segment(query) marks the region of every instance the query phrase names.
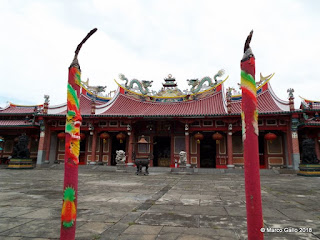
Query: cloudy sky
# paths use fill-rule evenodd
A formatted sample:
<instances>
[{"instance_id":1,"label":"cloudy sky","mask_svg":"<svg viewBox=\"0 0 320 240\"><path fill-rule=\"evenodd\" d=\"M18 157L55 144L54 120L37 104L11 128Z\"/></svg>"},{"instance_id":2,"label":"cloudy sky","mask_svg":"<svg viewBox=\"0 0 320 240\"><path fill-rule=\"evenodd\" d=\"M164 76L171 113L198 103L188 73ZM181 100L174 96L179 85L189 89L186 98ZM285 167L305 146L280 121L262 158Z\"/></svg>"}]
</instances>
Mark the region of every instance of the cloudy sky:
<instances>
[{"instance_id":1,"label":"cloudy sky","mask_svg":"<svg viewBox=\"0 0 320 240\"><path fill-rule=\"evenodd\" d=\"M164 79L170 72L176 79L181 90L188 88L186 79L208 76L212 77L222 67L229 77L224 87L236 87L240 80L240 59L242 58L244 42L250 30L255 29L251 45L256 58L256 79L260 72L264 75L276 73L271 82L274 91L281 99L287 100L287 88L294 88L297 108L300 103L299 95L307 99L320 100L319 88L320 84L320 1L312 0L221 1L207 0L72 0L68 1L50 0L0 0L0 71L1 77L0 106L4 107L8 101L18 104L39 104L44 102L43 94L50 94L50 104L54 105L66 102L66 90L68 67L72 60L76 46L91 29L95 27L99 29L83 47L79 56L82 73L82 80L90 79L90 85L107 85L107 92L117 89L114 79L118 80L118 74L123 72L129 79L154 80L152 90L159 90Z\"/></svg>"}]
</instances>

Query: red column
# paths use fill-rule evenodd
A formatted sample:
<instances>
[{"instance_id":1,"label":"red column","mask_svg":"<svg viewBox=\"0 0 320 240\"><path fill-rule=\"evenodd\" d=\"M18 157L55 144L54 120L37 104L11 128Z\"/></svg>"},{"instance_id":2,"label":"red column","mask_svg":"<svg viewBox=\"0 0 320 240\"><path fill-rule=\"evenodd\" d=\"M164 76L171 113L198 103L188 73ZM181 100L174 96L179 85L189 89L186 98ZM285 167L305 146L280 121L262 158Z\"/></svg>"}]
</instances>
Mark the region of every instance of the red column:
<instances>
[{"instance_id":1,"label":"red column","mask_svg":"<svg viewBox=\"0 0 320 240\"><path fill-rule=\"evenodd\" d=\"M228 160L227 167L230 168L234 168L233 161L233 152L232 137L232 131L229 131L227 134L227 146L228 150L227 152L228 156Z\"/></svg>"},{"instance_id":2,"label":"red column","mask_svg":"<svg viewBox=\"0 0 320 240\"><path fill-rule=\"evenodd\" d=\"M132 132L128 132L129 138L128 152L127 156L128 154L128 161L127 165L129 166L133 166L133 159L134 143L134 131L130 131Z\"/></svg>"},{"instance_id":3,"label":"red column","mask_svg":"<svg viewBox=\"0 0 320 240\"><path fill-rule=\"evenodd\" d=\"M253 31L252 31L246 40L243 59L241 61L241 78L242 100L241 108L243 144L244 150L245 184L247 222L248 240L263 240L263 234L260 230L263 226L262 206L261 197L260 177L259 164L258 137L259 132L258 127L258 121L257 102L256 93L255 70L255 59L253 54L249 45L252 37Z\"/></svg>"},{"instance_id":4,"label":"red column","mask_svg":"<svg viewBox=\"0 0 320 240\"><path fill-rule=\"evenodd\" d=\"M66 134L65 141L65 161L63 202L61 216L61 225L60 240L71 240L75 239L77 208L78 194L78 167L79 161L80 139L80 127L82 120L80 109L80 91L81 79L80 66L77 57L81 47L85 42L97 29L92 29L76 48L74 60L69 68L69 73L67 91L67 104L66 125L65 130Z\"/></svg>"},{"instance_id":5,"label":"red column","mask_svg":"<svg viewBox=\"0 0 320 240\"><path fill-rule=\"evenodd\" d=\"M45 163L50 163L49 159L50 153L51 136L51 131L48 127L48 130L46 136L46 152Z\"/></svg>"},{"instance_id":6,"label":"red column","mask_svg":"<svg viewBox=\"0 0 320 240\"><path fill-rule=\"evenodd\" d=\"M107 152L108 158L108 166L111 166L111 156L112 158L111 151L112 150L111 147L112 142L110 137L108 140L107 138L108 143L107 141L108 147L108 154Z\"/></svg>"},{"instance_id":7,"label":"red column","mask_svg":"<svg viewBox=\"0 0 320 240\"><path fill-rule=\"evenodd\" d=\"M44 120L41 118L39 118L40 126L40 135L38 145L37 161L37 165L39 165L43 163L45 156L45 129Z\"/></svg>"},{"instance_id":8,"label":"red column","mask_svg":"<svg viewBox=\"0 0 320 240\"><path fill-rule=\"evenodd\" d=\"M93 131L92 142L92 149L91 156L91 160L90 164L95 164L96 162L95 163L96 157L96 147L97 135L96 131Z\"/></svg>"},{"instance_id":9,"label":"red column","mask_svg":"<svg viewBox=\"0 0 320 240\"><path fill-rule=\"evenodd\" d=\"M187 156L187 165L185 166L189 167L191 166L190 157L190 136L188 131L186 131L185 134L185 149Z\"/></svg>"},{"instance_id":10,"label":"red column","mask_svg":"<svg viewBox=\"0 0 320 240\"><path fill-rule=\"evenodd\" d=\"M292 131L292 146L293 154L300 154L299 145L298 136L298 132L296 131Z\"/></svg>"},{"instance_id":11,"label":"red column","mask_svg":"<svg viewBox=\"0 0 320 240\"><path fill-rule=\"evenodd\" d=\"M292 152L293 154L292 145L292 136L291 131L289 123L288 125L286 135L287 143L288 159L287 163L289 168L292 168Z\"/></svg>"}]
</instances>

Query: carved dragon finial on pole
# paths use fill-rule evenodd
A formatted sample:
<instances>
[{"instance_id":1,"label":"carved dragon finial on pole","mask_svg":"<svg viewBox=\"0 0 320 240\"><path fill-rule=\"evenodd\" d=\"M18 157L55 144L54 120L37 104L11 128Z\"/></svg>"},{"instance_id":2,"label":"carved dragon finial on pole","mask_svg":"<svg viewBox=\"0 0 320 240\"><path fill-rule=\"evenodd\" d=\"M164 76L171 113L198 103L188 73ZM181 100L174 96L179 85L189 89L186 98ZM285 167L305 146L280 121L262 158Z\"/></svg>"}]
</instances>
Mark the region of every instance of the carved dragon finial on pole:
<instances>
[{"instance_id":1,"label":"carved dragon finial on pole","mask_svg":"<svg viewBox=\"0 0 320 240\"><path fill-rule=\"evenodd\" d=\"M260 230L263 226L261 195L259 164L258 137L259 132L258 127L258 118L255 75L255 58L251 49L250 44L253 33L252 29L246 40L244 47L244 54L241 63L241 78L242 100L242 110L241 114L242 120L242 129L244 152L245 185L247 220L248 240L259 240L263 239L263 234Z\"/></svg>"},{"instance_id":2,"label":"carved dragon finial on pole","mask_svg":"<svg viewBox=\"0 0 320 240\"><path fill-rule=\"evenodd\" d=\"M65 133L65 158L64 187L63 202L61 216L61 225L60 240L72 240L75 238L77 207L78 177L79 152L80 150L80 128L82 120L80 109L80 96L81 74L80 67L77 57L82 46L88 39L93 34L98 30L94 27L86 36L77 47L74 58L69 68L68 84L67 91L67 108Z\"/></svg>"}]
</instances>

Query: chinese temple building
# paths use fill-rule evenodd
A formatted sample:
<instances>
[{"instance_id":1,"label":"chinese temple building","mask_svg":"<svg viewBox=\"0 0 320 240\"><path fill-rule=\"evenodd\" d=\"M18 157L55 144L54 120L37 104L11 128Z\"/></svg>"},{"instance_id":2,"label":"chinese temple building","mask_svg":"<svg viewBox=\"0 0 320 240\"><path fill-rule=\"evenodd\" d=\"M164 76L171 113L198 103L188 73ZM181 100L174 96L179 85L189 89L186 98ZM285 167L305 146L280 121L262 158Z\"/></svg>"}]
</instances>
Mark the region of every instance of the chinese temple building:
<instances>
[{"instance_id":1,"label":"chinese temple building","mask_svg":"<svg viewBox=\"0 0 320 240\"><path fill-rule=\"evenodd\" d=\"M104 89L103 87L90 87L88 82L82 84L80 103L82 117L80 151L79 164L96 164L115 165L116 150L125 150L127 157L126 162L128 166L133 165L133 159L137 156L151 156L150 165L156 167L173 167L179 158L179 154L183 149L187 154L187 164L192 167L203 168L225 168L240 167L244 165L242 138L241 107L241 95L237 95L234 89L228 88L225 92L224 85L228 77L222 79L223 71L219 71L213 78L205 77L200 80L196 79L187 80L191 88L187 91L182 91L178 88L175 78L170 75L166 78L161 90L157 92L149 90L153 81L141 81L134 79L130 81L123 75L119 75L119 79L126 82L122 84L117 82L118 88L113 97L105 97L100 94ZM270 84L273 74L266 77L260 76L260 80L257 84L257 94L259 117L258 123L259 129L259 156L260 168L267 168L278 167L299 169L300 155L299 143L305 136L315 139L317 157L320 158L319 144L320 134L320 121L319 116L320 102L303 99L300 109L294 109L293 89L288 89L289 95L289 101L280 100L273 91ZM65 121L67 107L66 103L54 106L49 104L49 96L45 96L45 100L43 104L31 106L23 106L10 103L7 107L0 109L0 135L3 140L0 155L2 161L6 161L12 154L18 136L24 133L29 137L29 146L31 157L39 164L63 162L65 149ZM149 144L136 144L143 137Z\"/></svg>"}]
</instances>

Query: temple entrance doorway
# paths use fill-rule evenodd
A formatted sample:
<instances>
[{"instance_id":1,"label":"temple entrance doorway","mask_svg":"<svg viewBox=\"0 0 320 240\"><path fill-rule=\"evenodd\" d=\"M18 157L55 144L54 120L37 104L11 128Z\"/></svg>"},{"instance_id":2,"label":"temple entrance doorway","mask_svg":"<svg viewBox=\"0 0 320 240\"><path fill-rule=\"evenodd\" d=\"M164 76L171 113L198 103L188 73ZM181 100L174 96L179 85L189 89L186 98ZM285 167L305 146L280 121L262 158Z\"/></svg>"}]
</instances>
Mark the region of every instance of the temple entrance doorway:
<instances>
[{"instance_id":1,"label":"temple entrance doorway","mask_svg":"<svg viewBox=\"0 0 320 240\"><path fill-rule=\"evenodd\" d=\"M154 142L153 155L154 157L153 162L153 166L166 167L170 167L171 153L171 138L167 136L156 136L158 137L154 137L153 142Z\"/></svg>"},{"instance_id":2,"label":"temple entrance doorway","mask_svg":"<svg viewBox=\"0 0 320 240\"><path fill-rule=\"evenodd\" d=\"M259 160L260 168L266 168L265 165L265 155L264 157L265 151L265 143L264 134L259 134L258 140L259 146Z\"/></svg>"},{"instance_id":3,"label":"temple entrance doorway","mask_svg":"<svg viewBox=\"0 0 320 240\"><path fill-rule=\"evenodd\" d=\"M115 161L116 156L116 152L117 150L121 150L126 151L126 143L125 139L121 144L120 141L114 137L116 136L112 137L112 144L111 149L112 147L111 156L111 165L114 166L116 165L116 159ZM127 155L128 155L127 151L126 154Z\"/></svg>"},{"instance_id":4,"label":"temple entrance doorway","mask_svg":"<svg viewBox=\"0 0 320 240\"><path fill-rule=\"evenodd\" d=\"M86 163L86 158L85 160L86 153L85 155L86 151L86 143L87 143L86 139L82 139L84 140L80 140L80 145L79 160L79 165L85 165Z\"/></svg>"},{"instance_id":5,"label":"temple entrance doorway","mask_svg":"<svg viewBox=\"0 0 320 240\"><path fill-rule=\"evenodd\" d=\"M201 140L200 145L200 167L203 168L215 168L216 166L216 144L215 140L213 140L211 136L205 136L203 140Z\"/></svg>"}]
</instances>

